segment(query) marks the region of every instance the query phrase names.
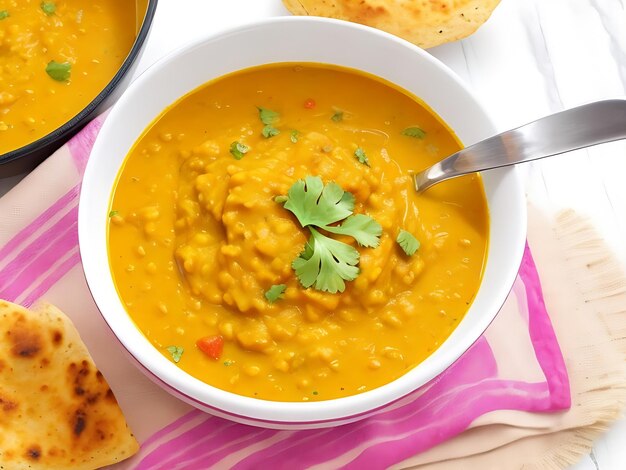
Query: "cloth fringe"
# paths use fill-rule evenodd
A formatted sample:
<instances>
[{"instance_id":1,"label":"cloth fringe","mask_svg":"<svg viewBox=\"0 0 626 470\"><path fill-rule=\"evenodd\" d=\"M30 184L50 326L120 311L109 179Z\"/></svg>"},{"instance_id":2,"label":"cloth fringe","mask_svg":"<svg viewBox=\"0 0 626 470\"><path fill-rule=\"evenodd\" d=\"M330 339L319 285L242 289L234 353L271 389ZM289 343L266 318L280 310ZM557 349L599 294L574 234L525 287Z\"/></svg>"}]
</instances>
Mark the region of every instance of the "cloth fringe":
<instances>
[{"instance_id":1,"label":"cloth fringe","mask_svg":"<svg viewBox=\"0 0 626 470\"><path fill-rule=\"evenodd\" d=\"M616 361L612 361L613 368L606 370L607 359L601 356L600 349L594 346L584 346L572 353L581 367L570 367L570 379L579 383L593 381L594 386L577 394L579 406L587 410L588 422L580 427L559 432L563 437L557 445L551 448L538 459L525 465L523 469L552 470L562 469L574 464L590 452L596 439L607 430L611 423L623 416L626 403L626 277L619 262L611 253L590 223L570 209L557 215L554 233L562 249L573 280L579 288L585 302L595 314L606 331L607 342L616 353ZM599 369L597 364L603 364L603 368Z\"/></svg>"}]
</instances>

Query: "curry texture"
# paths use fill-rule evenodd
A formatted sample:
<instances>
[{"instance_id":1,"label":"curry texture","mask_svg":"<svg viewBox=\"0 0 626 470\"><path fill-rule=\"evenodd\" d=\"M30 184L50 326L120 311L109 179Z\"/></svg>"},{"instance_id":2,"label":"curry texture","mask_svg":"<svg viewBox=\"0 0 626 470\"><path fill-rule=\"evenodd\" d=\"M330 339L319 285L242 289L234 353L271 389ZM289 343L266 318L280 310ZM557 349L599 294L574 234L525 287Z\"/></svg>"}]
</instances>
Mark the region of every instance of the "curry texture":
<instances>
[{"instance_id":1,"label":"curry texture","mask_svg":"<svg viewBox=\"0 0 626 470\"><path fill-rule=\"evenodd\" d=\"M417 100L384 83L352 71L309 64L283 64L252 69L224 77L195 91L165 111L140 139L125 161L112 197L109 232L109 255L114 281L130 316L148 339L168 358L170 345L184 349L178 365L192 375L216 387L252 397L284 401L326 400L359 393L388 383L421 362L441 344L462 319L479 286L486 254L488 227L487 207L480 177L473 175L446 182L419 197L412 188L409 170L419 170L460 149L454 134ZM301 287L290 264L302 251L308 236L292 214L274 200L298 180L310 175L334 182L356 197L355 213L368 214L384 228L378 248L360 248L360 275L341 293L334 294ZM195 344L199 337L218 336L224 339L224 349L218 360L207 357ZM408 257L395 241L400 229L413 233L422 244L417 253ZM263 137L258 106L277 112L276 136ZM286 284L284 297L271 304L263 294L276 284ZM234 141L249 148L243 156L229 152ZM407 127L420 127L424 135L403 135ZM369 166L354 156L358 148L367 155Z\"/></svg>"},{"instance_id":2,"label":"curry texture","mask_svg":"<svg viewBox=\"0 0 626 470\"><path fill-rule=\"evenodd\" d=\"M49 0L0 0L0 39L0 154L22 147L46 135L66 123L90 103L105 87L119 69L132 47L136 34L135 2L126 0ZM46 70L51 61L70 68L66 76L51 77Z\"/></svg>"}]
</instances>

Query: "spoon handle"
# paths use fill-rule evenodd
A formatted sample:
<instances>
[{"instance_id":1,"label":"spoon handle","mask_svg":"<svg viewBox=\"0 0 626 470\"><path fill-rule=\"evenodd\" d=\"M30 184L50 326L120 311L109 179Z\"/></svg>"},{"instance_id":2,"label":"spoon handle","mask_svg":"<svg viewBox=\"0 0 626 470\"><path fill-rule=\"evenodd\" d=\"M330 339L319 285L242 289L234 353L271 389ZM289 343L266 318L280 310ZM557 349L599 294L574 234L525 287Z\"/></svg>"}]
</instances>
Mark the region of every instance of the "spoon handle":
<instances>
[{"instance_id":1,"label":"spoon handle","mask_svg":"<svg viewBox=\"0 0 626 470\"><path fill-rule=\"evenodd\" d=\"M414 175L415 189L420 192L441 181L469 173L501 167L539 159L599 144L626 138L626 99L615 99L595 102L560 112L537 120L530 123L494 136L459 151L427 169Z\"/></svg>"}]
</instances>

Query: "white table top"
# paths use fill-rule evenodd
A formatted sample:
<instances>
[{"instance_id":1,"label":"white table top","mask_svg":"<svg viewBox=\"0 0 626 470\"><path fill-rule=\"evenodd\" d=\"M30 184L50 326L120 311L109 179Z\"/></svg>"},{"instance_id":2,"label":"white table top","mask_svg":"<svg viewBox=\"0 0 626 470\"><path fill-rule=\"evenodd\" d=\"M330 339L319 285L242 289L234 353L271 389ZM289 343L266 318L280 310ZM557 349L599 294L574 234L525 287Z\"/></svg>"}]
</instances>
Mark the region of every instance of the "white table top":
<instances>
[{"instance_id":1,"label":"white table top","mask_svg":"<svg viewBox=\"0 0 626 470\"><path fill-rule=\"evenodd\" d=\"M501 130L512 128L548 114L591 101L626 96L626 0L503 0L488 22L471 38L429 50L432 54L449 66L469 85L484 104ZM626 142L617 142L524 165L521 169L529 198L548 212L570 207L590 218L626 266L626 198ZM160 0L151 34L137 71L139 73L159 58L189 41L228 27L264 17L288 14L280 0ZM593 452L573 468L577 470L620 470L626 467L626 420L623 420L597 442ZM18 181L19 177L0 182L0 196Z\"/></svg>"}]
</instances>

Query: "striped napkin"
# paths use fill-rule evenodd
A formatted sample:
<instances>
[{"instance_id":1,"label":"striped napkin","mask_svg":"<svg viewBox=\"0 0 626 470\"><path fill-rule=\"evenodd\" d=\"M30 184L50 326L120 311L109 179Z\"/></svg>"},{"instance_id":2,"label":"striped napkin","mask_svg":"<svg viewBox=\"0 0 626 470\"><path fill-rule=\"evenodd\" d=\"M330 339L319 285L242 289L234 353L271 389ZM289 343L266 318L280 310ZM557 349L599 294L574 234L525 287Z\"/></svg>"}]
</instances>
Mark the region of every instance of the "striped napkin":
<instances>
[{"instance_id":1,"label":"striped napkin","mask_svg":"<svg viewBox=\"0 0 626 470\"><path fill-rule=\"evenodd\" d=\"M464 437L486 426L509 426L521 433L492 433L489 442L481 441L478 452L505 445L535 431L537 418L547 430L571 404L570 384L563 356L543 300L541 285L531 252L527 246L518 277L503 309L484 335L452 366L438 378L412 394L380 410L373 416L359 422L336 428L300 431L278 431L245 426L205 414L173 398L143 376L125 357L122 348L106 326L90 296L82 274L77 237L77 211L81 179L92 146L104 118L99 117L0 200L0 298L29 307L40 298L55 304L71 317L114 391L131 427L142 445L139 454L115 467L132 469L283 468L380 468L415 465L414 456L462 433ZM550 412L539 419L526 412ZM445 458L458 458L458 448ZM511 415L502 410L521 412Z\"/></svg>"}]
</instances>

